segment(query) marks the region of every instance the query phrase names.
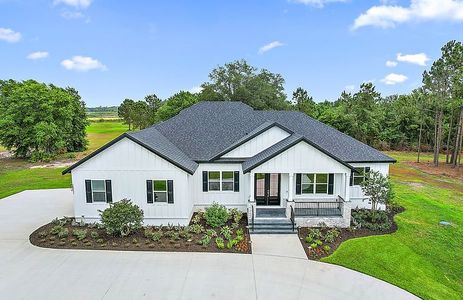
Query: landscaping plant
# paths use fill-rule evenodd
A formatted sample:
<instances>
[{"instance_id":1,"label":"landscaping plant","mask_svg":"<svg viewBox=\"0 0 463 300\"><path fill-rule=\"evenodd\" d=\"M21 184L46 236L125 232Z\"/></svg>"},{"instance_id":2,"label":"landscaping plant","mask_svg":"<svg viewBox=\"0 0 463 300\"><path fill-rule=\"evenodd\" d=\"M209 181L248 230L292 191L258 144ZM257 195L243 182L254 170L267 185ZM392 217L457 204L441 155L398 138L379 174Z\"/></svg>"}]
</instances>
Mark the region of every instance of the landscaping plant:
<instances>
[{"instance_id":1,"label":"landscaping plant","mask_svg":"<svg viewBox=\"0 0 463 300\"><path fill-rule=\"evenodd\" d=\"M367 177L364 182L361 183L361 187L364 194L369 197L369 201L371 202L371 210L373 213L377 210L378 204L383 204L387 206L393 195L391 188L390 183L387 177L382 174L378 171L373 171L368 172Z\"/></svg>"},{"instance_id":2,"label":"landscaping plant","mask_svg":"<svg viewBox=\"0 0 463 300\"><path fill-rule=\"evenodd\" d=\"M108 234L111 234L119 236L127 236L133 231L141 228L143 221L143 211L136 205L132 203L129 199L124 199L115 203L111 203L109 208L105 209L104 211L100 211L101 221L105 228Z\"/></svg>"},{"instance_id":3,"label":"landscaping plant","mask_svg":"<svg viewBox=\"0 0 463 300\"><path fill-rule=\"evenodd\" d=\"M219 227L225 225L229 218L229 213L226 207L217 203L218 202L214 202L210 207L206 208L204 216L205 219L207 224L214 228Z\"/></svg>"}]
</instances>

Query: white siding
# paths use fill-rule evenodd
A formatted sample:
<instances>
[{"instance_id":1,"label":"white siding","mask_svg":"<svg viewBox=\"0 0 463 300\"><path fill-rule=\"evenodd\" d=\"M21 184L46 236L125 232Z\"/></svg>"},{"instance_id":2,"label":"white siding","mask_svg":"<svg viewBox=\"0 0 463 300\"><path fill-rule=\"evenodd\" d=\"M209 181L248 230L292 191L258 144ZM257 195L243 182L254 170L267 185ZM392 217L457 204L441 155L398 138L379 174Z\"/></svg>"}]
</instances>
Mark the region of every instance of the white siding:
<instances>
[{"instance_id":1,"label":"white siding","mask_svg":"<svg viewBox=\"0 0 463 300\"><path fill-rule=\"evenodd\" d=\"M330 173L350 173L350 169L339 162L328 156L305 142L302 141L252 170L253 173Z\"/></svg>"},{"instance_id":2,"label":"white siding","mask_svg":"<svg viewBox=\"0 0 463 300\"><path fill-rule=\"evenodd\" d=\"M221 157L226 158L242 158L251 157L271 146L288 137L290 134L284 130L276 126L274 126L236 148L232 150L226 154Z\"/></svg>"},{"instance_id":3,"label":"white siding","mask_svg":"<svg viewBox=\"0 0 463 300\"><path fill-rule=\"evenodd\" d=\"M248 176L243 175L242 171L241 164L222 163L221 164L215 163L204 163L199 165L199 166L192 178L192 185L194 204L199 208L211 205L214 201L230 207L245 208L248 201L247 197L249 188L249 183ZM240 192L228 191L213 191L203 192L202 187L202 171L239 171L240 175Z\"/></svg>"},{"instance_id":4,"label":"white siding","mask_svg":"<svg viewBox=\"0 0 463 300\"><path fill-rule=\"evenodd\" d=\"M85 221L95 221L99 219L99 210L103 210L110 205L103 203L86 203L85 179L103 179L112 181L113 202L126 198L130 199L144 211L145 224L188 223L192 211L193 203L188 187L192 176L169 162L128 139L123 139L84 163L72 170L72 179L73 183L75 216L78 218L84 216ZM146 183L147 179L159 179L174 180L174 204L161 203L147 204Z\"/></svg>"},{"instance_id":5,"label":"white siding","mask_svg":"<svg viewBox=\"0 0 463 300\"><path fill-rule=\"evenodd\" d=\"M352 203L351 206L353 209L358 208L371 208L371 204L365 196L360 186L350 186L350 199ZM350 163L354 167L370 167L370 170L378 171L385 176L389 176L389 163ZM385 205L380 205L379 208L381 209L385 209Z\"/></svg>"}]
</instances>

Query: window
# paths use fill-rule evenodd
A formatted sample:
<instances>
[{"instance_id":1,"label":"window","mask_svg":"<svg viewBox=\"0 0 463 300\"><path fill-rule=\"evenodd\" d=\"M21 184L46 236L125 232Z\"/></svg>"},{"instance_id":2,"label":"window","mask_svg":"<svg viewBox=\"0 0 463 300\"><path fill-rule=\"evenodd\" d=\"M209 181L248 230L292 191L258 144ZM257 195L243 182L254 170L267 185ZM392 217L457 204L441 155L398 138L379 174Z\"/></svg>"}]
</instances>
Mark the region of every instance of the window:
<instances>
[{"instance_id":1,"label":"window","mask_svg":"<svg viewBox=\"0 0 463 300\"><path fill-rule=\"evenodd\" d=\"M220 191L220 172L218 171L211 171L209 172L208 173L208 179L209 191Z\"/></svg>"},{"instance_id":2,"label":"window","mask_svg":"<svg viewBox=\"0 0 463 300\"><path fill-rule=\"evenodd\" d=\"M154 202L167 202L167 181L165 180L153 180L153 192Z\"/></svg>"},{"instance_id":3,"label":"window","mask_svg":"<svg viewBox=\"0 0 463 300\"><path fill-rule=\"evenodd\" d=\"M106 202L106 190L105 181L103 180L91 180L91 184L92 196L93 202Z\"/></svg>"},{"instance_id":4,"label":"window","mask_svg":"<svg viewBox=\"0 0 463 300\"><path fill-rule=\"evenodd\" d=\"M222 191L233 191L234 189L234 173L230 171L225 171L227 172L222 172Z\"/></svg>"},{"instance_id":5,"label":"window","mask_svg":"<svg viewBox=\"0 0 463 300\"><path fill-rule=\"evenodd\" d=\"M329 174L323 174L319 173L321 174L302 174L301 183L301 188L302 194L328 194Z\"/></svg>"},{"instance_id":6,"label":"window","mask_svg":"<svg viewBox=\"0 0 463 300\"><path fill-rule=\"evenodd\" d=\"M357 167L356 169L355 167L355 171L353 174L353 185L359 185L365 181L368 175L368 173L370 169L369 167Z\"/></svg>"},{"instance_id":7,"label":"window","mask_svg":"<svg viewBox=\"0 0 463 300\"><path fill-rule=\"evenodd\" d=\"M231 191L233 192L235 188L235 178L234 171L209 171L208 174L208 180L207 184L209 192L210 191Z\"/></svg>"}]
</instances>

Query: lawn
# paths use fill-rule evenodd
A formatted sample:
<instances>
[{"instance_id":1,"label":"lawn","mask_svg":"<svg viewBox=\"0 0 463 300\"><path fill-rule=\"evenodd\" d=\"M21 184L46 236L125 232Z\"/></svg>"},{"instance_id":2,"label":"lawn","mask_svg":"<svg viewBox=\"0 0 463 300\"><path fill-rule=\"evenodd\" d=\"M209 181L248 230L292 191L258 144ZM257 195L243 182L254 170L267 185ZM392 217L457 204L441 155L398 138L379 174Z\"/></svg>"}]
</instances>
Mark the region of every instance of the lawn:
<instances>
[{"instance_id":1,"label":"lawn","mask_svg":"<svg viewBox=\"0 0 463 300\"><path fill-rule=\"evenodd\" d=\"M60 175L64 168L30 168L35 165L24 160L9 158L11 159L0 159L0 199L5 197L25 190L32 189L69 188L71 184L70 175ZM84 157L114 138L127 131L128 127L119 121L109 121L105 122L91 122L87 129L89 144L87 150L76 154L78 158Z\"/></svg>"},{"instance_id":2,"label":"lawn","mask_svg":"<svg viewBox=\"0 0 463 300\"><path fill-rule=\"evenodd\" d=\"M395 219L400 229L395 233L390 235L368 237L350 240L343 243L331 256L327 257L323 261L348 267L384 280L401 287L425 299L460 299L463 292L463 269L461 264L463 260L463 182L440 176L432 176L399 162L415 158L412 154L391 154L398 159L398 163L391 167L391 176L396 196L396 201L407 210L401 214L397 215ZM438 224L442 219L451 222L452 226L445 227Z\"/></svg>"}]
</instances>

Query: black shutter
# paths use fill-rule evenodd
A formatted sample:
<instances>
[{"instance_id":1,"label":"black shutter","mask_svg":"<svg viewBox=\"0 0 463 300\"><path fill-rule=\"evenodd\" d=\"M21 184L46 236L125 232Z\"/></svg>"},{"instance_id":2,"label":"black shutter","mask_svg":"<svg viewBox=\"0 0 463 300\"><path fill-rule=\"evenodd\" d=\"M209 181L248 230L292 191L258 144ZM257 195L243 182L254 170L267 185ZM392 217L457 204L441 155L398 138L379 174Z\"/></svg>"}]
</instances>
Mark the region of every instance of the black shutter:
<instances>
[{"instance_id":1,"label":"black shutter","mask_svg":"<svg viewBox=\"0 0 463 300\"><path fill-rule=\"evenodd\" d=\"M299 173L297 174L296 175L296 194L299 195L301 194L301 174Z\"/></svg>"},{"instance_id":2,"label":"black shutter","mask_svg":"<svg viewBox=\"0 0 463 300\"><path fill-rule=\"evenodd\" d=\"M168 203L174 204L172 203L174 203L174 199L173 184L173 180L167 180L168 199Z\"/></svg>"},{"instance_id":3,"label":"black shutter","mask_svg":"<svg viewBox=\"0 0 463 300\"><path fill-rule=\"evenodd\" d=\"M86 196L86 202L88 203L92 203L92 193L91 184L91 180L85 180Z\"/></svg>"},{"instance_id":4,"label":"black shutter","mask_svg":"<svg viewBox=\"0 0 463 300\"><path fill-rule=\"evenodd\" d=\"M153 182L152 180L148 180L146 181L147 191L147 203L151 204L152 202L153 204Z\"/></svg>"},{"instance_id":5,"label":"black shutter","mask_svg":"<svg viewBox=\"0 0 463 300\"><path fill-rule=\"evenodd\" d=\"M239 171L235 171L234 174L234 192L239 192Z\"/></svg>"},{"instance_id":6,"label":"black shutter","mask_svg":"<svg viewBox=\"0 0 463 300\"><path fill-rule=\"evenodd\" d=\"M328 189L328 193L329 195L333 195L334 191L334 174L330 173L332 174L329 174Z\"/></svg>"},{"instance_id":7,"label":"black shutter","mask_svg":"<svg viewBox=\"0 0 463 300\"><path fill-rule=\"evenodd\" d=\"M105 180L106 190L106 202L108 203L112 203L112 187L111 180Z\"/></svg>"},{"instance_id":8,"label":"black shutter","mask_svg":"<svg viewBox=\"0 0 463 300\"><path fill-rule=\"evenodd\" d=\"M355 171L351 170L350 177L350 184L348 185L353 186L353 178L354 172Z\"/></svg>"},{"instance_id":9,"label":"black shutter","mask_svg":"<svg viewBox=\"0 0 463 300\"><path fill-rule=\"evenodd\" d=\"M203 171L202 174L203 188L203 192L207 192L208 190L208 173L207 171Z\"/></svg>"}]
</instances>

